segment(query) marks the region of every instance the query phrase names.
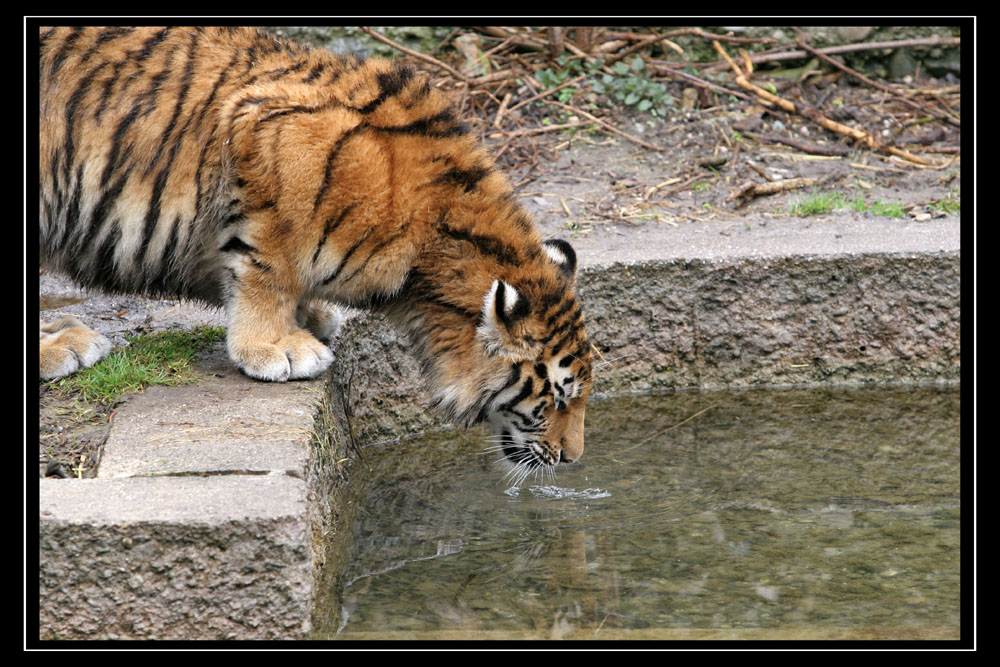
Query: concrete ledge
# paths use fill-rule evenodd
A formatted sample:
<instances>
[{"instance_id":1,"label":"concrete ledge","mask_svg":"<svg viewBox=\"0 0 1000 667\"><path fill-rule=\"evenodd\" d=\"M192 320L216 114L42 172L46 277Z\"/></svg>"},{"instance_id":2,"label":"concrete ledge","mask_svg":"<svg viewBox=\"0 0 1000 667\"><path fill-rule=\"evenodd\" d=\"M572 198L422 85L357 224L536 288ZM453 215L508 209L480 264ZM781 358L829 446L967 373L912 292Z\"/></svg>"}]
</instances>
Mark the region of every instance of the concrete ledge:
<instances>
[{"instance_id":1,"label":"concrete ledge","mask_svg":"<svg viewBox=\"0 0 1000 667\"><path fill-rule=\"evenodd\" d=\"M337 360L328 380L279 384L258 383L239 374L220 353L206 363L214 378L196 387L157 388L128 401L117 411L98 479L40 481L40 637L47 639L147 638L170 639L240 638L249 639L308 637L316 574L324 556L320 535L338 509L331 490L342 478L345 444L335 413L350 405L353 435L362 443L398 437L441 423L424 409L422 383L405 342L377 316L364 315L349 321L337 345ZM717 388L757 385L957 382L960 374L960 252L957 219L923 223L874 220L855 225L782 221L761 236L745 221L658 231L656 239L617 245L615 238L573 240L580 257L579 291L591 340L608 362L594 373L598 395L672 388Z\"/></svg>"},{"instance_id":2,"label":"concrete ledge","mask_svg":"<svg viewBox=\"0 0 1000 667\"><path fill-rule=\"evenodd\" d=\"M595 374L595 391L604 394L674 388L713 389L754 385L903 383L958 381L960 370L960 258L958 250L932 254L876 254L697 260L645 261L584 269L579 286L590 338L609 362Z\"/></svg>"},{"instance_id":3,"label":"concrete ledge","mask_svg":"<svg viewBox=\"0 0 1000 667\"><path fill-rule=\"evenodd\" d=\"M306 482L280 475L173 478L92 479L64 483L63 479L40 481L40 622L42 639L204 639L269 639L301 636L308 631L311 599L312 554L307 521Z\"/></svg>"}]
</instances>

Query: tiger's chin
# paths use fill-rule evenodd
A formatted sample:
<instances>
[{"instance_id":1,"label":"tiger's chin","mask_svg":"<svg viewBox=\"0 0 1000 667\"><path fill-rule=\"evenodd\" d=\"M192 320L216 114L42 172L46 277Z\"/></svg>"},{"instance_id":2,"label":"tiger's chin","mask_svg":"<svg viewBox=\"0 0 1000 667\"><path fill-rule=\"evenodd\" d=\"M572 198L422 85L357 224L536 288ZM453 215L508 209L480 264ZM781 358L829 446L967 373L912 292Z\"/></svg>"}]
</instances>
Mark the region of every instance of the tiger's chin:
<instances>
[{"instance_id":1,"label":"tiger's chin","mask_svg":"<svg viewBox=\"0 0 1000 667\"><path fill-rule=\"evenodd\" d=\"M552 457L539 446L533 443L517 444L508 440L498 450L503 454L495 463L504 472L502 481L510 487L520 487L529 480L538 483L544 483L554 477L557 461L551 461Z\"/></svg>"}]
</instances>

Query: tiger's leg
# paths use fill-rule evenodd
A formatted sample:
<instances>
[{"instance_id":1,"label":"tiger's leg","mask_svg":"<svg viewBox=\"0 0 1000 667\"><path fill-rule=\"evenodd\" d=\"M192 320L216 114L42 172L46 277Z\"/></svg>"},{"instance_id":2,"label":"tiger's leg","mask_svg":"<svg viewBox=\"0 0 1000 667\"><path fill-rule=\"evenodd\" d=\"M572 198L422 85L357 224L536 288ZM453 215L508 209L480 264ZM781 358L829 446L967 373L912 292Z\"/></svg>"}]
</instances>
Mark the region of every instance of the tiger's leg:
<instances>
[{"instance_id":1,"label":"tiger's leg","mask_svg":"<svg viewBox=\"0 0 1000 667\"><path fill-rule=\"evenodd\" d=\"M299 325L309 331L317 338L323 341L329 341L335 338L345 320L344 316L340 308L333 304L323 300L316 299L300 303L297 310L296 319Z\"/></svg>"},{"instance_id":2,"label":"tiger's leg","mask_svg":"<svg viewBox=\"0 0 1000 667\"><path fill-rule=\"evenodd\" d=\"M107 338L85 326L76 317L65 317L55 322L40 326L40 380L49 380L63 377L83 368L91 366L107 355L111 350L112 345Z\"/></svg>"},{"instance_id":3,"label":"tiger's leg","mask_svg":"<svg viewBox=\"0 0 1000 667\"><path fill-rule=\"evenodd\" d=\"M268 263L269 257L261 253L243 250L240 257L230 259L234 280L230 287L227 307L229 323L227 345L230 357L247 375L261 380L282 382L287 380L315 377L329 367L333 359L331 350L308 331L300 327L296 319L299 300L290 280L281 278L288 272L282 271L278 260Z\"/></svg>"}]
</instances>

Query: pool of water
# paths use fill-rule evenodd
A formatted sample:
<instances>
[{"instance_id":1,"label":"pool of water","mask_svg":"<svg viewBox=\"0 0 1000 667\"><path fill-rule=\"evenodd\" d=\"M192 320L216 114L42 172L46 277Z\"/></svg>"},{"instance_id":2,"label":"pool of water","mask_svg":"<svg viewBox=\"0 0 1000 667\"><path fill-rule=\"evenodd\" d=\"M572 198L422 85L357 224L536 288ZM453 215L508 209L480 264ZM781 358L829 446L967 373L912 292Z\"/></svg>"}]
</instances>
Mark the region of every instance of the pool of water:
<instances>
[{"instance_id":1,"label":"pool of water","mask_svg":"<svg viewBox=\"0 0 1000 667\"><path fill-rule=\"evenodd\" d=\"M554 479L527 480L521 488L505 488L481 430L450 431L365 452L372 471L360 475L351 504L353 519L338 535L317 608L313 636L319 639L951 639L959 638L960 396L958 389L787 390L653 395L593 403L588 407L586 452L579 463L562 467Z\"/></svg>"}]
</instances>

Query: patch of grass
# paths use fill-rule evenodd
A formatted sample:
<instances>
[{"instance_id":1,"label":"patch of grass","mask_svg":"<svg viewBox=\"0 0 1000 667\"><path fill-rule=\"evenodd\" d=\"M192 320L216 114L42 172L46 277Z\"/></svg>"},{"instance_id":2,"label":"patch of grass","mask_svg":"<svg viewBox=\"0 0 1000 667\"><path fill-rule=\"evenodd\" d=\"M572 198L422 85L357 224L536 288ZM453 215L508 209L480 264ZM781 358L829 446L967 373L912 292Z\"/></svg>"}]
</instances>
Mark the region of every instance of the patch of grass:
<instances>
[{"instance_id":1,"label":"patch of grass","mask_svg":"<svg viewBox=\"0 0 1000 667\"><path fill-rule=\"evenodd\" d=\"M812 193L792 205L790 211L794 215L804 217L812 215L819 215L844 208L849 208L858 212L868 212L874 215L884 217L905 217L906 215L901 202L890 202L880 199L871 204L867 204L862 197L858 196L850 200L840 193L821 193L813 191Z\"/></svg>"},{"instance_id":2,"label":"patch of grass","mask_svg":"<svg viewBox=\"0 0 1000 667\"><path fill-rule=\"evenodd\" d=\"M790 212L794 215L802 217L824 214L844 207L848 203L844 195L837 193L819 193L815 191L792 205Z\"/></svg>"},{"instance_id":3,"label":"patch of grass","mask_svg":"<svg viewBox=\"0 0 1000 667\"><path fill-rule=\"evenodd\" d=\"M117 400L123 395L140 391L151 385L177 385L194 381L198 377L190 364L198 355L225 336L224 328L202 326L191 330L159 332L146 335L127 337L129 345L116 351L94 366L52 383L56 387L67 392L78 392L84 400L107 405Z\"/></svg>"},{"instance_id":4,"label":"patch of grass","mask_svg":"<svg viewBox=\"0 0 1000 667\"><path fill-rule=\"evenodd\" d=\"M867 209L876 216L891 217L905 217L906 215L900 202L888 202L878 199Z\"/></svg>"},{"instance_id":5,"label":"patch of grass","mask_svg":"<svg viewBox=\"0 0 1000 667\"><path fill-rule=\"evenodd\" d=\"M947 213L958 213L961 209L960 196L958 190L953 190L949 192L948 196L930 204L929 208L933 210L938 210Z\"/></svg>"}]
</instances>

